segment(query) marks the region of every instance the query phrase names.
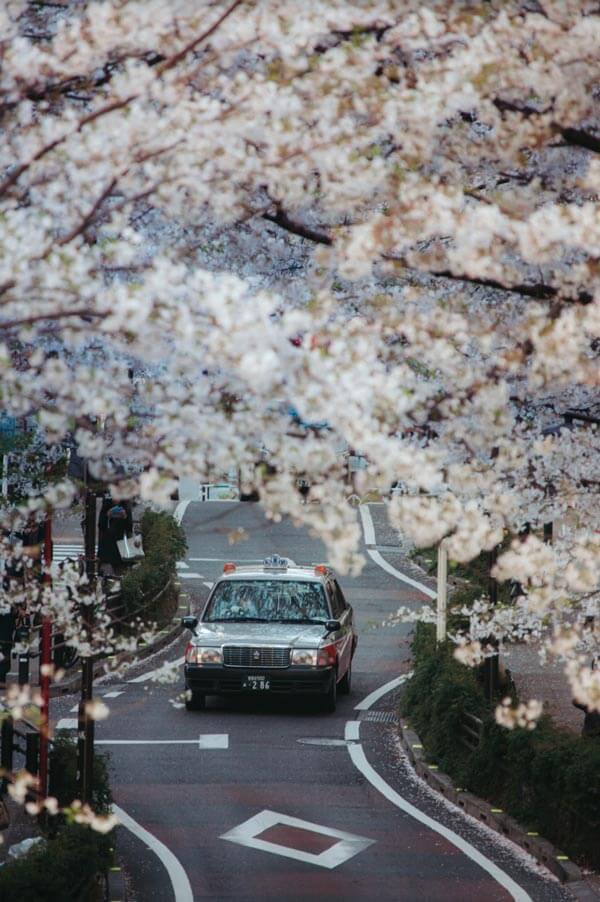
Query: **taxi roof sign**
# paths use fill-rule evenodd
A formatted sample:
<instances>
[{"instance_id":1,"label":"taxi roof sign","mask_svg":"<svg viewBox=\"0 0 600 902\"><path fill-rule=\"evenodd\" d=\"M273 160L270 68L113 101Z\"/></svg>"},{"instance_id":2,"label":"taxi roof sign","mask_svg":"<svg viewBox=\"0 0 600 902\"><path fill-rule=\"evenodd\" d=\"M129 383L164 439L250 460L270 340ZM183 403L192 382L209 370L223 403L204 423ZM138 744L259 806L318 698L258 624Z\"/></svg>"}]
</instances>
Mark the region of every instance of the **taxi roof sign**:
<instances>
[{"instance_id":1,"label":"taxi roof sign","mask_svg":"<svg viewBox=\"0 0 600 902\"><path fill-rule=\"evenodd\" d=\"M288 559L277 554L274 554L269 557L265 558L263 562L263 568L271 570L286 570L290 562Z\"/></svg>"}]
</instances>

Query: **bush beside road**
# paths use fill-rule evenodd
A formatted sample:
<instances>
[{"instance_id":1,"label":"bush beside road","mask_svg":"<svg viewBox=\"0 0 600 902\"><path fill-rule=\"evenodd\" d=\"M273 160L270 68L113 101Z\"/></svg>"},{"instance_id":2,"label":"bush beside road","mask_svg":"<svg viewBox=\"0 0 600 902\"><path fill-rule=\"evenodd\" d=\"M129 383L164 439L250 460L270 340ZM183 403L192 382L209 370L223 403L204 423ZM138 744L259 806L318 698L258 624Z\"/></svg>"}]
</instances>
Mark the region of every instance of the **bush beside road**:
<instances>
[{"instance_id":1,"label":"bush beside road","mask_svg":"<svg viewBox=\"0 0 600 902\"><path fill-rule=\"evenodd\" d=\"M67 816L49 817L41 842L37 842L21 857L7 861L0 869L0 899L4 902L75 902L101 902L105 897L103 887L105 873L113 862L114 842L114 831L106 835L95 831L89 827L75 823ZM51 746L49 794L56 797L60 806L70 806L77 793L77 745L72 739L59 735ZM94 809L97 814L109 814L112 802L108 776L106 756L96 755L94 761ZM29 836L35 835L35 821L31 820ZM4 837L6 844L10 844L10 831Z\"/></svg>"},{"instance_id":2,"label":"bush beside road","mask_svg":"<svg viewBox=\"0 0 600 902\"><path fill-rule=\"evenodd\" d=\"M421 737L428 756L464 788L505 810L530 830L547 838L584 866L600 869L600 846L598 842L600 823L600 739L583 738L556 727L549 717L543 717L535 730L517 728L510 730L495 724L494 705L487 701L472 669L454 660L452 643L436 644L433 626L419 623L413 644L414 672L402 700L402 712ZM479 743L472 749L467 745L466 714L482 721Z\"/></svg>"},{"instance_id":3,"label":"bush beside road","mask_svg":"<svg viewBox=\"0 0 600 902\"><path fill-rule=\"evenodd\" d=\"M122 617L129 623L134 623L139 619L146 621L155 621L160 625L171 619L176 612L177 604L177 592L174 586L169 591L169 581L174 579L176 572L176 563L184 556L187 546L184 532L169 513L163 511L159 512L146 510L141 519L142 539L145 556L141 562L129 570L123 578L121 586Z\"/></svg>"}]
</instances>

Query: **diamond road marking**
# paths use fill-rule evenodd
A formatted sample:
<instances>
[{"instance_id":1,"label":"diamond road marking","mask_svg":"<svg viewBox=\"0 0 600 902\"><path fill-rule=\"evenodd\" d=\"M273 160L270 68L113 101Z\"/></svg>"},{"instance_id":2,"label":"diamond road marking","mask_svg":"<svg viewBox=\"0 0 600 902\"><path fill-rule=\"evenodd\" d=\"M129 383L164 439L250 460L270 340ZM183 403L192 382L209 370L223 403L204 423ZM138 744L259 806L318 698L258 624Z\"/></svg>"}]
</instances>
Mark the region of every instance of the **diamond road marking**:
<instances>
[{"instance_id":1,"label":"diamond road marking","mask_svg":"<svg viewBox=\"0 0 600 902\"><path fill-rule=\"evenodd\" d=\"M373 844L373 840L306 821L268 810L263 811L224 834L219 838L248 847L301 861L329 869L337 867ZM273 842L261 838L261 834L269 831L268 835L283 835L283 830L273 831L274 827L281 828L289 827L304 831L314 837L314 846L326 838L333 838L336 842L317 854L277 842ZM294 830L288 832L291 838L294 834Z\"/></svg>"}]
</instances>

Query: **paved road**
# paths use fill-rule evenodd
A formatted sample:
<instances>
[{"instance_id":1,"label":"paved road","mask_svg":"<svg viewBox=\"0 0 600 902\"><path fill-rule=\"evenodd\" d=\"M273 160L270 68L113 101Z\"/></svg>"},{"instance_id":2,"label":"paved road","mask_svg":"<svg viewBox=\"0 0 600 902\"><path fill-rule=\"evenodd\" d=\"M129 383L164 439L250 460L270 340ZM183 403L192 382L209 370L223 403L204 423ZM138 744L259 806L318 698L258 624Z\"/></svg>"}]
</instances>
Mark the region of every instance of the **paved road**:
<instances>
[{"instance_id":1,"label":"paved road","mask_svg":"<svg viewBox=\"0 0 600 902\"><path fill-rule=\"evenodd\" d=\"M398 604L414 601L420 595L370 560L361 575L341 582L355 609L360 641L355 659L352 696L339 698L335 716L296 703L264 700L232 701L210 699L205 712L186 712L177 702L183 686L130 681L145 670L133 671L120 685L105 684L102 692L112 692L110 718L97 726L97 738L109 744L116 804L136 822L137 837L122 829L119 844L125 856L138 902L202 899L269 900L371 899L390 900L556 900L569 898L562 889L511 847L438 800L412 774L398 752L395 736L397 692L386 693L366 710L354 710L361 700L408 668L407 628L382 627L381 623ZM320 543L288 522L267 521L258 505L208 501L189 505L183 520L189 543L183 582L197 608L226 560L256 560L275 552L302 562L324 561L326 553ZM145 666L146 671L183 654L184 638ZM248 540L232 548L227 536L237 527L246 529ZM435 819L429 826L410 813L410 804L423 816ZM382 793L369 780L385 779ZM373 509L376 526L383 511ZM133 739L138 744L111 744Z\"/></svg>"}]
</instances>

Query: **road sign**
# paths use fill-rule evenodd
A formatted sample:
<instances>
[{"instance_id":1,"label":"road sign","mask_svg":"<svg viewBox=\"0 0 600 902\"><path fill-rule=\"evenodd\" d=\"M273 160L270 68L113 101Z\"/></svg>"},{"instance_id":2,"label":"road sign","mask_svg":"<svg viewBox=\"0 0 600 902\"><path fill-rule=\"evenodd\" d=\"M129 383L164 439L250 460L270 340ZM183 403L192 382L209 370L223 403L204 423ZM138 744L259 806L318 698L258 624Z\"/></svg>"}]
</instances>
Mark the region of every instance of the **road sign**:
<instances>
[{"instance_id":1,"label":"road sign","mask_svg":"<svg viewBox=\"0 0 600 902\"><path fill-rule=\"evenodd\" d=\"M0 436L7 438L12 438L16 434L17 428L17 421L16 417L10 416L3 412L0 415Z\"/></svg>"}]
</instances>

